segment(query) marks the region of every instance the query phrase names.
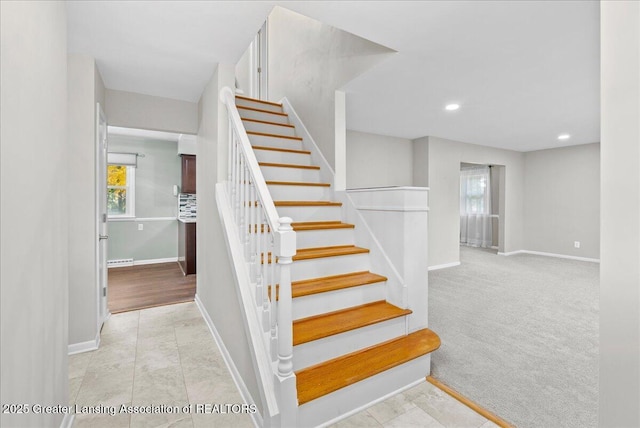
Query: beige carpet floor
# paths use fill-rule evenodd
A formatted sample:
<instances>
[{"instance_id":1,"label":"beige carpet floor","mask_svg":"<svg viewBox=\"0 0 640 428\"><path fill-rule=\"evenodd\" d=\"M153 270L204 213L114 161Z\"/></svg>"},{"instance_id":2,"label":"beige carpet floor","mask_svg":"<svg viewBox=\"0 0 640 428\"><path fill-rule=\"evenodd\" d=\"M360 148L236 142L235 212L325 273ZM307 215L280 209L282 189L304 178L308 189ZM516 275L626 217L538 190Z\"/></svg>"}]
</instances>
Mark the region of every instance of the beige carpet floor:
<instances>
[{"instance_id":1,"label":"beige carpet floor","mask_svg":"<svg viewBox=\"0 0 640 428\"><path fill-rule=\"evenodd\" d=\"M598 387L599 305L599 264L525 254L503 257L486 250L461 247L461 266L429 272L429 307L430 327L441 336L442 346L432 357L432 374L441 381L520 428L584 428L597 426Z\"/></svg>"}]
</instances>

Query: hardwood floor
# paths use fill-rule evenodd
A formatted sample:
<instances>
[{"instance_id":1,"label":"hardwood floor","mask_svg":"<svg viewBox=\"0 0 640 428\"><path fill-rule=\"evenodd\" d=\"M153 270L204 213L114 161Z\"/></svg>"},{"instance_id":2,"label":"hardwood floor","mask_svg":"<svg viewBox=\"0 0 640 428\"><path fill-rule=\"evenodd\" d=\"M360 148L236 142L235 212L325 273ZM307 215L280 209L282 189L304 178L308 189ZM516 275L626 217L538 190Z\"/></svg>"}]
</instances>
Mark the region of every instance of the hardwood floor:
<instances>
[{"instance_id":1,"label":"hardwood floor","mask_svg":"<svg viewBox=\"0 0 640 428\"><path fill-rule=\"evenodd\" d=\"M177 262L166 263L116 268L109 269L108 276L108 306L111 313L116 313L183 302L194 301L196 286L196 275L184 276Z\"/></svg>"}]
</instances>

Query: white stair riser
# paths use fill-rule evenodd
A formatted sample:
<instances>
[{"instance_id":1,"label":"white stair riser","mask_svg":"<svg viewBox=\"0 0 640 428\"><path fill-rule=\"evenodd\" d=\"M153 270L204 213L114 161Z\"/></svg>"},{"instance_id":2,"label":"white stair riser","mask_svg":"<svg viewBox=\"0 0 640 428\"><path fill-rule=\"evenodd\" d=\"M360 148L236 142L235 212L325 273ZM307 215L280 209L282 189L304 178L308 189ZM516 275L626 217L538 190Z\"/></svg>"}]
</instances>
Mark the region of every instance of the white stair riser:
<instances>
[{"instance_id":1,"label":"white stair riser","mask_svg":"<svg viewBox=\"0 0 640 428\"><path fill-rule=\"evenodd\" d=\"M303 150L303 146L301 141L296 139L281 138L265 136L248 134L248 136L252 146L257 146L278 148L296 150Z\"/></svg>"},{"instance_id":2,"label":"white stair riser","mask_svg":"<svg viewBox=\"0 0 640 428\"><path fill-rule=\"evenodd\" d=\"M297 248L301 248L320 247L329 246L350 245L354 245L355 241L354 234L354 229L348 228L350 229L328 229L314 230L298 231L296 235Z\"/></svg>"},{"instance_id":3,"label":"white stair riser","mask_svg":"<svg viewBox=\"0 0 640 428\"><path fill-rule=\"evenodd\" d=\"M286 167L276 167L260 166L265 180L282 181L309 182L320 182L320 175L319 170L313 169L290 168Z\"/></svg>"},{"instance_id":4,"label":"white stair riser","mask_svg":"<svg viewBox=\"0 0 640 428\"><path fill-rule=\"evenodd\" d=\"M319 221L339 221L341 218L341 206L293 206L289 207L279 206L276 209L280 217L288 217L292 218L294 222Z\"/></svg>"},{"instance_id":5,"label":"white stair riser","mask_svg":"<svg viewBox=\"0 0 640 428\"><path fill-rule=\"evenodd\" d=\"M294 261L291 266L291 277L292 281L302 280L327 276L337 275L361 271L371 271L368 253L357 254L311 259Z\"/></svg>"},{"instance_id":6,"label":"white stair riser","mask_svg":"<svg viewBox=\"0 0 640 428\"><path fill-rule=\"evenodd\" d=\"M241 106L271 111L281 113L283 112L282 106L263 103L260 102L236 98L236 106Z\"/></svg>"},{"instance_id":7,"label":"white stair riser","mask_svg":"<svg viewBox=\"0 0 640 428\"><path fill-rule=\"evenodd\" d=\"M293 319L299 319L360 305L386 299L385 282L379 283L369 284L332 291L294 298L293 301Z\"/></svg>"},{"instance_id":8,"label":"white stair riser","mask_svg":"<svg viewBox=\"0 0 640 428\"><path fill-rule=\"evenodd\" d=\"M241 118L245 118L258 120L270 122L281 123L285 124L289 123L288 116L284 115L266 113L253 110L238 108L238 111Z\"/></svg>"},{"instance_id":9,"label":"white stair riser","mask_svg":"<svg viewBox=\"0 0 640 428\"><path fill-rule=\"evenodd\" d=\"M277 201L281 200L310 201L314 201L329 200L331 193L330 187L318 186L279 185L269 184L268 185L269 190L273 199Z\"/></svg>"},{"instance_id":10,"label":"white stair riser","mask_svg":"<svg viewBox=\"0 0 640 428\"><path fill-rule=\"evenodd\" d=\"M297 248L305 248L348 245L354 245L355 242L353 229L328 229L330 230L306 231L298 231L296 234L296 242Z\"/></svg>"},{"instance_id":11,"label":"white stair riser","mask_svg":"<svg viewBox=\"0 0 640 428\"><path fill-rule=\"evenodd\" d=\"M294 371L325 361L399 337L404 335L406 327L405 316L389 320L310 342L298 346L294 346L293 357Z\"/></svg>"},{"instance_id":12,"label":"white stair riser","mask_svg":"<svg viewBox=\"0 0 640 428\"><path fill-rule=\"evenodd\" d=\"M288 126L283 126L265 123L259 122L247 121L243 121L246 130L250 131L266 133L280 135L295 136L295 128Z\"/></svg>"},{"instance_id":13,"label":"white stair riser","mask_svg":"<svg viewBox=\"0 0 640 428\"><path fill-rule=\"evenodd\" d=\"M279 163L291 164L306 165L311 165L311 157L309 154L305 154L285 152L268 150L254 150L258 162Z\"/></svg>"},{"instance_id":14,"label":"white stair riser","mask_svg":"<svg viewBox=\"0 0 640 428\"><path fill-rule=\"evenodd\" d=\"M331 421L354 410L363 408L382 398L405 389L409 385L425 381L425 377L430 374L430 354L427 354L399 366L395 367L324 396L304 404L298 408L298 419L296 425L302 427L315 427Z\"/></svg>"}]
</instances>

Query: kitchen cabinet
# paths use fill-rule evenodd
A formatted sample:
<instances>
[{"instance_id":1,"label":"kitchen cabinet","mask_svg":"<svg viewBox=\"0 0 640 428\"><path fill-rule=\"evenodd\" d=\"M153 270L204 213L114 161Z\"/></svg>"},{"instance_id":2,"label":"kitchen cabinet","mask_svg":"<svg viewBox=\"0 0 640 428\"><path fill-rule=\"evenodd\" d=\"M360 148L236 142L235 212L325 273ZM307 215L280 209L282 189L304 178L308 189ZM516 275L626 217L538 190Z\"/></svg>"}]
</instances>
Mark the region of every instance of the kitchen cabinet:
<instances>
[{"instance_id":1,"label":"kitchen cabinet","mask_svg":"<svg viewBox=\"0 0 640 428\"><path fill-rule=\"evenodd\" d=\"M196 194L196 156L192 155L181 155L182 161L182 173L181 192L185 193Z\"/></svg>"},{"instance_id":2,"label":"kitchen cabinet","mask_svg":"<svg viewBox=\"0 0 640 428\"><path fill-rule=\"evenodd\" d=\"M179 219L178 236L178 261L182 270L185 275L196 274L196 222L193 220L188 220Z\"/></svg>"}]
</instances>

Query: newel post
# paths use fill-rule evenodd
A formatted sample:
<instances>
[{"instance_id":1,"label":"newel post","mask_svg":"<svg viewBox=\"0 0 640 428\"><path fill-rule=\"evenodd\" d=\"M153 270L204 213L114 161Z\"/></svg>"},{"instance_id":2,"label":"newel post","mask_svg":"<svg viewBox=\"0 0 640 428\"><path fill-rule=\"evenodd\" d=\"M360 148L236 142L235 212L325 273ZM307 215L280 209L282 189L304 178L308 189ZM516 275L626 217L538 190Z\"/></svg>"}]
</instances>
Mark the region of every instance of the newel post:
<instances>
[{"instance_id":1,"label":"newel post","mask_svg":"<svg viewBox=\"0 0 640 428\"><path fill-rule=\"evenodd\" d=\"M293 370L292 298L291 283L291 269L292 259L296 252L296 235L291 225L292 219L287 217L283 217L279 219L280 226L276 235L275 248L277 252L277 262L279 266L279 294L277 308L278 360L277 373L277 380L279 384L281 415L282 426L295 426L297 411L297 397L295 377Z\"/></svg>"}]
</instances>

